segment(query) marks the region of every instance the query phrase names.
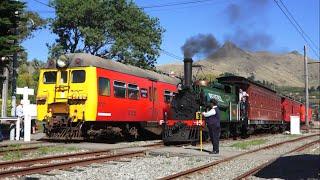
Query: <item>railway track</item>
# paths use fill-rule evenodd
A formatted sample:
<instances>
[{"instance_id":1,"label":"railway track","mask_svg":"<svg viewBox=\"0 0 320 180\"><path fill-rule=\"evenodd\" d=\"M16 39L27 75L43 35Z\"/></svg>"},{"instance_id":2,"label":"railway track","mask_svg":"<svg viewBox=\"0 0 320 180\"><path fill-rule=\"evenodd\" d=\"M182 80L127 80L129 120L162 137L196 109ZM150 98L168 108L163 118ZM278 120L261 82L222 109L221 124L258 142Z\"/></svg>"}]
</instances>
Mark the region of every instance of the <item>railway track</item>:
<instances>
[{"instance_id":1,"label":"railway track","mask_svg":"<svg viewBox=\"0 0 320 180\"><path fill-rule=\"evenodd\" d=\"M28 145L33 144L31 145L43 143L41 142L27 142L29 143L24 143L12 144L0 145L0 148L7 148L13 146L19 146Z\"/></svg>"},{"instance_id":2,"label":"railway track","mask_svg":"<svg viewBox=\"0 0 320 180\"><path fill-rule=\"evenodd\" d=\"M248 171L240 175L233 179L235 180L246 179L255 174L262 169L276 161L279 157L278 157L276 158L275 158L266 162L259 166L255 168L251 169ZM292 150L281 155L280 157L283 156L290 154L294 152L299 152L312 146L320 143L320 140L316 140L311 142L298 147Z\"/></svg>"},{"instance_id":3,"label":"railway track","mask_svg":"<svg viewBox=\"0 0 320 180\"><path fill-rule=\"evenodd\" d=\"M135 148L133 147L126 147L124 148L118 148L109 150L89 151L91 152L78 153L63 155L54 156L38 158L34 159L29 159L17 161L4 162L0 163L0 177L22 176L30 174L47 172L48 171L56 169L67 169L71 168L75 166L81 166L88 165L94 163L99 163L118 159L126 157L126 158L140 156L144 156L147 150L142 150L138 151L128 152L114 154L112 153L118 150L130 148ZM139 147L155 148L164 146L163 143L155 143L155 144L140 146ZM64 162L54 163L50 163L50 161L61 161L65 160ZM29 167L29 166L35 164L39 165Z\"/></svg>"},{"instance_id":4,"label":"railway track","mask_svg":"<svg viewBox=\"0 0 320 180\"><path fill-rule=\"evenodd\" d=\"M3 155L7 153L14 152L24 152L33 151L43 147L52 147L55 145L51 145L49 146L39 146L31 147L15 148L11 148L0 150L0 155Z\"/></svg>"},{"instance_id":5,"label":"railway track","mask_svg":"<svg viewBox=\"0 0 320 180\"><path fill-rule=\"evenodd\" d=\"M274 144L262 147L262 148L255 149L229 157L216 161L197 167L183 171L161 178L161 180L177 179L178 178L186 177L189 175L190 175L201 172L218 165L225 162L228 162L237 158L250 154L260 151L273 148L286 144L296 142L310 138L317 136L319 136L320 134L315 134L307 136L306 136L290 140ZM251 174L249 173L248 173L249 175ZM316 143L318 142L313 142Z\"/></svg>"}]
</instances>

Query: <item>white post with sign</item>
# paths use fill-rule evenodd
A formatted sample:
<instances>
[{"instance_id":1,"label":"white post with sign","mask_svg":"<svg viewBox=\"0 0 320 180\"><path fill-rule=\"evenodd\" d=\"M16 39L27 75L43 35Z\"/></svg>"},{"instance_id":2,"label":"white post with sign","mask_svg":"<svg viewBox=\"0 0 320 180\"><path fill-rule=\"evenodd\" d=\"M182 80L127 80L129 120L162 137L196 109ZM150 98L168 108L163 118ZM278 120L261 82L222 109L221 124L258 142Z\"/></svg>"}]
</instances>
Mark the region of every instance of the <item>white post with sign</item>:
<instances>
[{"instance_id":1,"label":"white post with sign","mask_svg":"<svg viewBox=\"0 0 320 180\"><path fill-rule=\"evenodd\" d=\"M290 116L290 133L293 134L300 134L300 117L298 116Z\"/></svg>"},{"instance_id":2,"label":"white post with sign","mask_svg":"<svg viewBox=\"0 0 320 180\"><path fill-rule=\"evenodd\" d=\"M34 95L34 90L32 89L28 89L28 87L23 87L25 88L17 88L17 94L22 94L23 96L23 101L22 99L23 104L23 108L24 122L24 141L30 141L31 139L31 121L30 106L30 101L28 99L28 95Z\"/></svg>"}]
</instances>

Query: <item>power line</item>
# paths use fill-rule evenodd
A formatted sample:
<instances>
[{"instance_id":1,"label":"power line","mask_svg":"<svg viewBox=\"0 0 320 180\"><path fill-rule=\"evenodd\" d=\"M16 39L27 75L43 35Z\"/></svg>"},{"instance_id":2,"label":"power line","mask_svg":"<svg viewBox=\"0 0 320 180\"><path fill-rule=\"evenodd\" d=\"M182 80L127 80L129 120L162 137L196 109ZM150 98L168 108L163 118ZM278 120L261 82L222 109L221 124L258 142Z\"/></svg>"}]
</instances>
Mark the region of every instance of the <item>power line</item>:
<instances>
[{"instance_id":1,"label":"power line","mask_svg":"<svg viewBox=\"0 0 320 180\"><path fill-rule=\"evenodd\" d=\"M54 10L54 7L48 4L44 3L39 0L32 0L34 1L45 6L50 7L48 8L53 8Z\"/></svg>"},{"instance_id":2,"label":"power line","mask_svg":"<svg viewBox=\"0 0 320 180\"><path fill-rule=\"evenodd\" d=\"M304 31L297 21L295 19L292 14L288 9L285 4L284 4L282 0L279 0L280 2L288 13L289 15L299 28L304 35L305 33L305 35L314 46L318 51L319 49L319 48L314 42L308 35L308 34L304 32Z\"/></svg>"},{"instance_id":3,"label":"power line","mask_svg":"<svg viewBox=\"0 0 320 180\"><path fill-rule=\"evenodd\" d=\"M320 58L318 54L314 49L312 46L311 47L308 41L305 37L303 33L297 28L297 26L291 19L284 10L279 4L277 0L274 0L274 1L282 12L290 22L292 25L301 36L308 45L314 54Z\"/></svg>"},{"instance_id":4,"label":"power line","mask_svg":"<svg viewBox=\"0 0 320 180\"><path fill-rule=\"evenodd\" d=\"M147 11L151 10L153 12L152 10L168 10L172 11L177 9L163 9L161 8L166 7L181 6L195 4L204 5L200 3L212 2L217 0L197 0L195 1L190 1L171 3L155 5L145 6L139 7L140 9L149 10ZM32 0L34 1L41 4L51 8L55 8L54 7L44 3L38 0ZM218 1L214 3L226 3L226 1ZM46 11L43 13L54 13L54 11ZM186 8L192 8L196 6L194 6L190 6ZM182 8L184 7L179 7ZM40 10L39 12L41 12Z\"/></svg>"},{"instance_id":5,"label":"power line","mask_svg":"<svg viewBox=\"0 0 320 180\"><path fill-rule=\"evenodd\" d=\"M157 12L166 11L175 12L179 10L187 9L192 8L197 8L207 5L215 3L213 4L215 5L225 3L230 3L227 1L232 1L230 0L226 0L222 1L210 1L199 4L190 4L184 5L177 7L158 8L150 9L146 9L145 11L149 13L152 12Z\"/></svg>"},{"instance_id":6,"label":"power line","mask_svg":"<svg viewBox=\"0 0 320 180\"><path fill-rule=\"evenodd\" d=\"M179 56L169 52L163 49L160 49L160 51L169 56L178 60L183 60L183 58Z\"/></svg>"},{"instance_id":7,"label":"power line","mask_svg":"<svg viewBox=\"0 0 320 180\"><path fill-rule=\"evenodd\" d=\"M177 2L173 3L161 4L157 5L145 6L140 7L143 9L161 8L164 7L177 6L191 4L204 3L202 2L215 1L213 0L196 0L192 1L179 2L179 3Z\"/></svg>"}]
</instances>

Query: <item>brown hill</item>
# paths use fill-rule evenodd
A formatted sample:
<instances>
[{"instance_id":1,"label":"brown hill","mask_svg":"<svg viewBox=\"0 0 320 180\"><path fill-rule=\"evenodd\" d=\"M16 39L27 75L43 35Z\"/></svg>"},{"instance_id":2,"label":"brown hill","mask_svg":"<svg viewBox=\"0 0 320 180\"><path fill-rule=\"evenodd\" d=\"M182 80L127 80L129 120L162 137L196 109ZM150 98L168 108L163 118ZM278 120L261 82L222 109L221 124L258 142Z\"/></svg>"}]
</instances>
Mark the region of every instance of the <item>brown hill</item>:
<instances>
[{"instance_id":1,"label":"brown hill","mask_svg":"<svg viewBox=\"0 0 320 180\"><path fill-rule=\"evenodd\" d=\"M197 64L203 65L203 72L207 74L212 74L216 76L227 72L246 77L254 75L255 79L261 81L265 80L273 83L279 86L287 86L304 87L304 63L303 56L294 51L290 53L278 54L267 52L248 52L239 48L231 42L226 42L222 47L217 50L214 54L207 59L195 62ZM319 86L320 63L316 64L309 64L309 80L310 86ZM169 64L158 66L158 69L168 73L174 71L178 75L183 74L183 65L182 64ZM308 59L309 63L315 60ZM196 70L193 71L196 75Z\"/></svg>"}]
</instances>

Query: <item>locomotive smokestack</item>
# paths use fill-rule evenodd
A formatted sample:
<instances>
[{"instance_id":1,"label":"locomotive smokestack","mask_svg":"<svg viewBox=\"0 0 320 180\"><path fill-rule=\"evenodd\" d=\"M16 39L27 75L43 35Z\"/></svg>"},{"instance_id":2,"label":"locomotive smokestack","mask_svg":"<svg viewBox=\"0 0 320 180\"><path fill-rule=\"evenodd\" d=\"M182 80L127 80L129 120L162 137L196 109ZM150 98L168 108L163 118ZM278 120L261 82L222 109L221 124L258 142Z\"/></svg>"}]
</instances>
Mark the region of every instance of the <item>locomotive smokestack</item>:
<instances>
[{"instance_id":1,"label":"locomotive smokestack","mask_svg":"<svg viewBox=\"0 0 320 180\"><path fill-rule=\"evenodd\" d=\"M192 65L193 61L192 58L184 58L184 87L190 89L192 84Z\"/></svg>"}]
</instances>

